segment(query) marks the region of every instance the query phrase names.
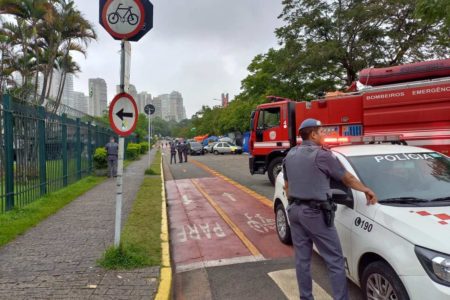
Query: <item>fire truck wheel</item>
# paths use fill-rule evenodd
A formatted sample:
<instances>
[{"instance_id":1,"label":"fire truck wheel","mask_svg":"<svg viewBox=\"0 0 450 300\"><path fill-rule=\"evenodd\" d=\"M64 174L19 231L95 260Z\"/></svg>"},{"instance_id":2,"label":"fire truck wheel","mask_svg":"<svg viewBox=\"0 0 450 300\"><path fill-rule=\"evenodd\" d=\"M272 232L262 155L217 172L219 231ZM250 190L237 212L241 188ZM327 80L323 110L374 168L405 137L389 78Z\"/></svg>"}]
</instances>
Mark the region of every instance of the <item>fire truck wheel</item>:
<instances>
[{"instance_id":1,"label":"fire truck wheel","mask_svg":"<svg viewBox=\"0 0 450 300\"><path fill-rule=\"evenodd\" d=\"M275 185L276 178L282 169L282 165L283 157L275 157L270 163L268 167L268 175L269 179L273 186L274 185Z\"/></svg>"}]
</instances>

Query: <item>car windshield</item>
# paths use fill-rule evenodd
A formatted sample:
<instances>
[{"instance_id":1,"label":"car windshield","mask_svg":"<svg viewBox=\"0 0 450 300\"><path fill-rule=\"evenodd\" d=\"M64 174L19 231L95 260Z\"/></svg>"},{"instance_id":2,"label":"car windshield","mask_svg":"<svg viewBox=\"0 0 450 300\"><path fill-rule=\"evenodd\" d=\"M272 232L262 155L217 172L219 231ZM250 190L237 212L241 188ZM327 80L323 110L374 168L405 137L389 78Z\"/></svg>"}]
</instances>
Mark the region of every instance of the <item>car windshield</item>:
<instances>
[{"instance_id":1,"label":"car windshield","mask_svg":"<svg viewBox=\"0 0 450 300\"><path fill-rule=\"evenodd\" d=\"M405 202L446 201L450 200L450 158L436 152L430 152L428 153L407 153L350 157L348 158L362 181L376 193L381 203L384 202Z\"/></svg>"},{"instance_id":2,"label":"car windshield","mask_svg":"<svg viewBox=\"0 0 450 300\"><path fill-rule=\"evenodd\" d=\"M234 143L228 142L228 145L231 146L236 146Z\"/></svg>"},{"instance_id":3,"label":"car windshield","mask_svg":"<svg viewBox=\"0 0 450 300\"><path fill-rule=\"evenodd\" d=\"M197 142L192 142L189 144L193 147L201 147L201 144Z\"/></svg>"}]
</instances>

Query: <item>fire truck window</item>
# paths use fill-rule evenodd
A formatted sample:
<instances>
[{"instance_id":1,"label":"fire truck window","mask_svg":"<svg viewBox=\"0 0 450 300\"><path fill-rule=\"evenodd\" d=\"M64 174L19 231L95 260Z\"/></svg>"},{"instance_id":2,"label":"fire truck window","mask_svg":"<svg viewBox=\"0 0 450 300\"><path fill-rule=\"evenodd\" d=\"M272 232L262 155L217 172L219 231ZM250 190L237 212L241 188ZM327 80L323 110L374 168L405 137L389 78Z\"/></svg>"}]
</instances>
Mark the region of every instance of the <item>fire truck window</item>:
<instances>
[{"instance_id":1,"label":"fire truck window","mask_svg":"<svg viewBox=\"0 0 450 300\"><path fill-rule=\"evenodd\" d=\"M258 120L258 128L261 129L265 129L269 128L278 127L280 124L280 109L279 107L276 107L272 108L266 109L260 112Z\"/></svg>"}]
</instances>

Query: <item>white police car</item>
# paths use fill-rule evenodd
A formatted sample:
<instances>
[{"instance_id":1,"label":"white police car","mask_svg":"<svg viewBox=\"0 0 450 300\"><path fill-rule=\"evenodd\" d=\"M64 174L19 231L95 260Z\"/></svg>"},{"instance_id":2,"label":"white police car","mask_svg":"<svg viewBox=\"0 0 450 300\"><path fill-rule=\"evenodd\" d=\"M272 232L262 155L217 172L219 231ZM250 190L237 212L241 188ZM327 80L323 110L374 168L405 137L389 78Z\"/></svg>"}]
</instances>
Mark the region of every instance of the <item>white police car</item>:
<instances>
[{"instance_id":1,"label":"white police car","mask_svg":"<svg viewBox=\"0 0 450 300\"><path fill-rule=\"evenodd\" d=\"M341 184L333 183L333 197L339 204L336 212L335 225L338 231L346 262L347 276L361 288L368 299L450 299L450 158L442 154L422 148L398 145L360 145L356 146L343 146L332 148L333 153L342 163L346 169L374 191L379 199L379 204L368 206L364 193L349 189ZM274 207L277 232L281 241L287 244L291 243L289 223L286 212L287 200L283 188L283 177L281 172L277 178L274 199Z\"/></svg>"}]
</instances>

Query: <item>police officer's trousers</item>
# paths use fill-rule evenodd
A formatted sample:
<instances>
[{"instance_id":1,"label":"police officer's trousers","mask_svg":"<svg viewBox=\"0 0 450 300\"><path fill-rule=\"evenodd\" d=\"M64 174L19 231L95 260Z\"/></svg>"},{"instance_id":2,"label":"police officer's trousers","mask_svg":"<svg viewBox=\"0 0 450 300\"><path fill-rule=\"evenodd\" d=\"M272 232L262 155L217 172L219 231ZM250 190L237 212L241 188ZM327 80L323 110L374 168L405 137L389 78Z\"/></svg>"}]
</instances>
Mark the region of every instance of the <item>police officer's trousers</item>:
<instances>
[{"instance_id":1,"label":"police officer's trousers","mask_svg":"<svg viewBox=\"0 0 450 300\"><path fill-rule=\"evenodd\" d=\"M170 165L171 163L172 165L172 162L173 160L176 165L176 153L171 153Z\"/></svg>"},{"instance_id":2,"label":"police officer's trousers","mask_svg":"<svg viewBox=\"0 0 450 300\"><path fill-rule=\"evenodd\" d=\"M113 177L117 176L117 166L118 162L117 159L108 159L108 175L109 177Z\"/></svg>"},{"instance_id":3,"label":"police officer's trousers","mask_svg":"<svg viewBox=\"0 0 450 300\"><path fill-rule=\"evenodd\" d=\"M182 163L183 161L183 156L182 151L178 151L179 163Z\"/></svg>"},{"instance_id":4,"label":"police officer's trousers","mask_svg":"<svg viewBox=\"0 0 450 300\"><path fill-rule=\"evenodd\" d=\"M314 299L312 292L311 261L313 243L315 244L319 252L326 263L333 292L333 300L348 300L348 292L344 258L338 235L335 227L326 227L322 211L318 209L313 209L306 205L290 205L288 214L290 222L292 238L295 251L296 271L301 300L310 300Z\"/></svg>"}]
</instances>

